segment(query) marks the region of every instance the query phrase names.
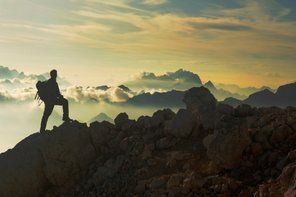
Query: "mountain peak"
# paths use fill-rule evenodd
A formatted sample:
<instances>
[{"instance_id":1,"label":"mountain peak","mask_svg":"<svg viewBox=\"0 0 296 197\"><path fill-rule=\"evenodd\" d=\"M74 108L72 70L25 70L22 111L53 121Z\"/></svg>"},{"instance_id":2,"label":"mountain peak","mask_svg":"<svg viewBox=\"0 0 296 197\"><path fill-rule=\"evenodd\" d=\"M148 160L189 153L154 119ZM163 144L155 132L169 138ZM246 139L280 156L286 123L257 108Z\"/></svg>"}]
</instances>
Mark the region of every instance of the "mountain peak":
<instances>
[{"instance_id":1,"label":"mountain peak","mask_svg":"<svg viewBox=\"0 0 296 197\"><path fill-rule=\"evenodd\" d=\"M98 121L96 122L101 122L106 121L112 123L115 121L111 118L105 113L102 112L100 113L96 116L90 120L89 119L88 123L92 123Z\"/></svg>"},{"instance_id":2,"label":"mountain peak","mask_svg":"<svg viewBox=\"0 0 296 197\"><path fill-rule=\"evenodd\" d=\"M131 89L124 85L120 85L117 87L126 92L132 92Z\"/></svg>"},{"instance_id":3,"label":"mountain peak","mask_svg":"<svg viewBox=\"0 0 296 197\"><path fill-rule=\"evenodd\" d=\"M209 80L209 81L204 84L204 88L205 87L209 89L216 89L216 88L212 82L212 81Z\"/></svg>"}]
</instances>

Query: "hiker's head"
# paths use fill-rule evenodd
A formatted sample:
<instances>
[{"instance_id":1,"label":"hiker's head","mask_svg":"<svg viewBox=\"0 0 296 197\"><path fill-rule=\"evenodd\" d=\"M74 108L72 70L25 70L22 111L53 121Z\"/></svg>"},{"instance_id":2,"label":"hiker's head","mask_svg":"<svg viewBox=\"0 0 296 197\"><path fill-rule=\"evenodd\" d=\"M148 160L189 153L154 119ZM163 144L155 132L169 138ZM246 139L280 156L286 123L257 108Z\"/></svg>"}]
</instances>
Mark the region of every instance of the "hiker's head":
<instances>
[{"instance_id":1,"label":"hiker's head","mask_svg":"<svg viewBox=\"0 0 296 197\"><path fill-rule=\"evenodd\" d=\"M56 79L57 77L57 70L53 70L49 72L51 73L50 74L51 78Z\"/></svg>"}]
</instances>

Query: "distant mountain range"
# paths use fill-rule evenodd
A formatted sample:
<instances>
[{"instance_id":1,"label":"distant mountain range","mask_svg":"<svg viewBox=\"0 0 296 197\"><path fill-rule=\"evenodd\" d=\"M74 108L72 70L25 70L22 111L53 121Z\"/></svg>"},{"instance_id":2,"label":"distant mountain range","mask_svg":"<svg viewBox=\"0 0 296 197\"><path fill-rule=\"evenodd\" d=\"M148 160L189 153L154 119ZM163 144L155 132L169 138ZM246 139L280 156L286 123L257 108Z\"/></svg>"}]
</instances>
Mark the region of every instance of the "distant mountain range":
<instances>
[{"instance_id":1,"label":"distant mountain range","mask_svg":"<svg viewBox=\"0 0 296 197\"><path fill-rule=\"evenodd\" d=\"M104 113L100 113L100 114L96 116L87 122L89 123L96 122L96 121L99 122L107 121L111 123L115 122L114 121L113 119L108 116L108 115Z\"/></svg>"},{"instance_id":2,"label":"distant mountain range","mask_svg":"<svg viewBox=\"0 0 296 197\"><path fill-rule=\"evenodd\" d=\"M250 87L242 88L236 85L230 84L217 84L210 81L203 84L199 76L192 72L181 69L174 72L168 72L162 75L157 75L150 72L145 72L136 78L121 85L113 87L106 85L85 88L80 86L74 87L68 87L70 84L62 78L58 78L59 83L66 98L73 102L84 102L88 103L107 102L111 104L132 105L150 107L148 106L159 107L184 107L182 100L185 91L193 87L203 86L209 89L212 94L220 101L235 106L241 103L245 103L255 106L280 106L295 105L295 83L289 84L279 87L277 91L265 86L260 88ZM0 66L0 102L32 101L36 92L35 85L37 80L43 81L49 78L48 73L38 75L32 74L29 75L7 67ZM146 93L148 92L155 92L153 93Z\"/></svg>"},{"instance_id":3,"label":"distant mountain range","mask_svg":"<svg viewBox=\"0 0 296 197\"><path fill-rule=\"evenodd\" d=\"M102 85L100 86L95 87L95 89L105 91L109 90L111 87L112 86ZM117 87L126 92L131 92L133 91L126 86L124 85L120 85L118 86Z\"/></svg>"},{"instance_id":4,"label":"distant mountain range","mask_svg":"<svg viewBox=\"0 0 296 197\"><path fill-rule=\"evenodd\" d=\"M274 106L283 107L292 106L296 106L296 82L280 86L275 93L267 89L262 90L250 95L247 99L243 100L239 100L234 98L228 98L223 101L223 103L230 104L228 105L236 106L243 103L246 104L257 107L265 107Z\"/></svg>"},{"instance_id":5,"label":"distant mountain range","mask_svg":"<svg viewBox=\"0 0 296 197\"><path fill-rule=\"evenodd\" d=\"M50 77L49 73L40 74L38 75L34 74L30 74L28 75L23 72L20 72L14 69L12 69L0 65L0 87L7 89L23 88L34 87L37 81L44 81L50 78ZM59 77L57 79L61 87L66 87L70 85L70 83L63 78Z\"/></svg>"},{"instance_id":6,"label":"distant mountain range","mask_svg":"<svg viewBox=\"0 0 296 197\"><path fill-rule=\"evenodd\" d=\"M179 108L184 107L183 99L185 91L179 91L173 90L171 91L165 92L159 93L161 92L156 92L152 94L150 93L145 93L135 96L131 98L126 102L123 104L138 106L148 107L150 106L164 108L177 107Z\"/></svg>"},{"instance_id":7,"label":"distant mountain range","mask_svg":"<svg viewBox=\"0 0 296 197\"><path fill-rule=\"evenodd\" d=\"M241 87L237 85L233 84L226 84L218 83L214 85L219 89L222 89L232 93L238 94L244 96L245 98L252 94L262 90L267 89L273 92L276 91L271 88L266 86L263 86L259 88L253 87Z\"/></svg>"},{"instance_id":8,"label":"distant mountain range","mask_svg":"<svg viewBox=\"0 0 296 197\"><path fill-rule=\"evenodd\" d=\"M296 82L290 84L284 85L279 87L275 93L274 93L267 89L258 92L251 95L245 100L242 102L253 106L265 106L263 107L272 106L277 106L281 107L292 106L296 106Z\"/></svg>"},{"instance_id":9,"label":"distant mountain range","mask_svg":"<svg viewBox=\"0 0 296 197\"><path fill-rule=\"evenodd\" d=\"M296 106L296 83L293 83L281 86L280 86L275 93L274 93L268 89L262 90L250 95L247 99L241 100L233 97L229 97L220 102L233 106L237 106L243 103L248 104L252 106L258 107L275 106L281 107L292 106ZM129 99L126 103L127 104L138 106L144 106L167 107L175 107L179 108L184 107L183 98L185 91L178 91L175 90L167 92L161 92L163 93L157 92L152 94L148 93L144 93L133 97ZM212 94L216 96L220 94L225 95L229 94L230 95L234 95L227 91L215 88L214 84L212 82L208 82L203 86L210 90Z\"/></svg>"},{"instance_id":10,"label":"distant mountain range","mask_svg":"<svg viewBox=\"0 0 296 197\"><path fill-rule=\"evenodd\" d=\"M215 87L215 85L210 81L209 81L203 85L205 87L210 90L210 92L214 95L217 100L224 100L225 98L232 97L239 99L242 99L246 97L243 95L241 95L237 93L233 93L229 91L225 90L224 89Z\"/></svg>"},{"instance_id":11,"label":"distant mountain range","mask_svg":"<svg viewBox=\"0 0 296 197\"><path fill-rule=\"evenodd\" d=\"M227 98L223 101L221 103L227 104L231 106L236 107L240 105L241 103L242 105L242 100L237 99L232 97L228 97L230 98Z\"/></svg>"}]
</instances>

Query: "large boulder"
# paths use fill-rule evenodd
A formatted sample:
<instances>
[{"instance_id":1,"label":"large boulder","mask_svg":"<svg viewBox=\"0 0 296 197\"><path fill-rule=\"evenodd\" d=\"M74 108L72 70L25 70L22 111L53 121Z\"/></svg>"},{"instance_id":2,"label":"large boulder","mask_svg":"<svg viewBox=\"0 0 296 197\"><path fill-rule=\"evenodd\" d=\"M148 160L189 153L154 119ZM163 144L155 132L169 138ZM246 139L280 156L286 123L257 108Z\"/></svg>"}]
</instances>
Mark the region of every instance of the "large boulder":
<instances>
[{"instance_id":1,"label":"large boulder","mask_svg":"<svg viewBox=\"0 0 296 197\"><path fill-rule=\"evenodd\" d=\"M55 130L50 136L47 140L47 143L40 147L43 156L44 162L44 171L48 180L52 186L61 189L68 189L80 181L80 179L86 175L88 167L96 158L96 153L94 145L93 147L91 136L87 126L79 123L73 123L71 124L65 124Z\"/></svg>"},{"instance_id":2,"label":"large boulder","mask_svg":"<svg viewBox=\"0 0 296 197\"><path fill-rule=\"evenodd\" d=\"M246 148L251 142L251 140L245 132L238 129L233 129L229 131L225 130L221 129L223 130L217 130L214 134L207 136L204 140L204 144L207 149L207 154L210 159L216 164L221 167L229 169L234 168L241 164L242 160L242 156L243 152Z\"/></svg>"},{"instance_id":3,"label":"large boulder","mask_svg":"<svg viewBox=\"0 0 296 197\"><path fill-rule=\"evenodd\" d=\"M86 125L75 122L73 123L64 123L61 127L57 128L49 134L41 134L37 133L32 135L21 142L12 150L0 155L0 193L2 197L21 196L41 196L49 189L61 192L70 188L80 181L87 171L88 167L94 160L96 156L95 148L93 147L91 138Z\"/></svg>"},{"instance_id":4,"label":"large boulder","mask_svg":"<svg viewBox=\"0 0 296 197\"><path fill-rule=\"evenodd\" d=\"M171 120L175 115L175 113L170 109L162 109L164 110L159 110L154 113L152 117L147 116L143 116L139 117L136 123L137 128L143 129L152 128L156 128L162 126L167 120Z\"/></svg>"},{"instance_id":5,"label":"large boulder","mask_svg":"<svg viewBox=\"0 0 296 197\"><path fill-rule=\"evenodd\" d=\"M0 155L0 193L2 197L23 196L29 196L36 197L41 195L45 190L45 186L49 184L49 183L44 172L44 165L43 155L39 148L43 146L47 141L47 136L43 136L37 133L28 137L11 150L7 151L7 152Z\"/></svg>"},{"instance_id":6,"label":"large boulder","mask_svg":"<svg viewBox=\"0 0 296 197\"><path fill-rule=\"evenodd\" d=\"M134 120L130 120L128 115L125 113L120 113L114 120L115 126L120 129L127 130L131 128L135 122Z\"/></svg>"},{"instance_id":7,"label":"large boulder","mask_svg":"<svg viewBox=\"0 0 296 197\"><path fill-rule=\"evenodd\" d=\"M109 122L105 121L101 122L94 122L90 124L90 132L93 142L94 147L95 147L97 152L103 151L104 152L105 152L104 149L108 149L110 144L115 138L115 137L118 133L116 130L114 125Z\"/></svg>"},{"instance_id":8,"label":"large boulder","mask_svg":"<svg viewBox=\"0 0 296 197\"><path fill-rule=\"evenodd\" d=\"M194 128L198 126L198 122L196 118L192 112L188 110L184 109L180 109L172 120L167 122L165 128L166 132L176 137L186 138L187 137L193 132Z\"/></svg>"},{"instance_id":9,"label":"large boulder","mask_svg":"<svg viewBox=\"0 0 296 197\"><path fill-rule=\"evenodd\" d=\"M175 113L170 109L162 109L164 110L159 110L154 113L151 119L151 125L155 127L159 126L165 122L165 121L173 119L173 118L175 115Z\"/></svg>"},{"instance_id":10,"label":"large boulder","mask_svg":"<svg viewBox=\"0 0 296 197\"><path fill-rule=\"evenodd\" d=\"M217 102L217 101L207 88L203 87L196 87L190 89L185 93L183 102L184 101L185 102L187 109L200 118L204 126L209 127L213 126L215 121Z\"/></svg>"},{"instance_id":11,"label":"large boulder","mask_svg":"<svg viewBox=\"0 0 296 197\"><path fill-rule=\"evenodd\" d=\"M275 180L271 182L260 185L259 189L258 190L255 194L254 196L256 197L265 196L277 196L294 197L296 193L296 163L291 163L283 169L282 174Z\"/></svg>"},{"instance_id":12,"label":"large boulder","mask_svg":"<svg viewBox=\"0 0 296 197\"><path fill-rule=\"evenodd\" d=\"M115 125L119 128L120 128L129 121L129 116L125 113L122 113L118 114L116 118L114 120Z\"/></svg>"}]
</instances>

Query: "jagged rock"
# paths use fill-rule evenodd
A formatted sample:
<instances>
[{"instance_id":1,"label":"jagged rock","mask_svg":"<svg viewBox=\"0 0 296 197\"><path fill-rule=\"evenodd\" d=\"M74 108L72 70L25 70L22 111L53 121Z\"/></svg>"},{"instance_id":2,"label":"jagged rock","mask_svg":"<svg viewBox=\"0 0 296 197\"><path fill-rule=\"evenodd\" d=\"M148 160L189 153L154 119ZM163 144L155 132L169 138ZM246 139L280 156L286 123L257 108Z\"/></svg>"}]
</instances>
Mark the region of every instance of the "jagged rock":
<instances>
[{"instance_id":1,"label":"jagged rock","mask_svg":"<svg viewBox=\"0 0 296 197\"><path fill-rule=\"evenodd\" d=\"M173 118L175 115L175 114L172 110L168 109L163 109L165 110L160 110L154 113L151 119L151 126L154 127L158 126L165 122L165 121L173 119Z\"/></svg>"},{"instance_id":2,"label":"jagged rock","mask_svg":"<svg viewBox=\"0 0 296 197\"><path fill-rule=\"evenodd\" d=\"M100 184L108 178L112 178L115 174L117 172L113 169L103 166L102 167L98 167L97 171L95 172L93 176L93 180L95 184Z\"/></svg>"},{"instance_id":3,"label":"jagged rock","mask_svg":"<svg viewBox=\"0 0 296 197\"><path fill-rule=\"evenodd\" d=\"M183 175L181 174L177 174L170 176L170 177L167 182L167 188L169 189L180 186L181 183L182 185L183 181Z\"/></svg>"},{"instance_id":4,"label":"jagged rock","mask_svg":"<svg viewBox=\"0 0 296 197\"><path fill-rule=\"evenodd\" d=\"M191 111L183 109L180 109L174 118L166 123L166 128L165 128L167 132L168 133L176 137L180 137L185 138L189 136L192 132L194 128L198 125L197 122L197 120L193 113L191 113Z\"/></svg>"},{"instance_id":5,"label":"jagged rock","mask_svg":"<svg viewBox=\"0 0 296 197\"><path fill-rule=\"evenodd\" d=\"M3 154L1 154L0 163L0 175L1 179L0 184L0 192L2 197L11 196L41 196L47 190L49 185L58 191L63 191L69 189L75 184L86 174L88 167L92 161L94 161L96 154L95 149L91 142L90 132L87 129L87 125L76 123L70 124L66 123L53 131L50 135L44 134L34 134L17 145L14 149Z\"/></svg>"},{"instance_id":6,"label":"jagged rock","mask_svg":"<svg viewBox=\"0 0 296 197\"><path fill-rule=\"evenodd\" d=\"M164 188L166 186L167 182L167 178L165 177L161 177L153 180L152 181L149 186L151 190L152 189L157 189Z\"/></svg>"},{"instance_id":7,"label":"jagged rock","mask_svg":"<svg viewBox=\"0 0 296 197\"><path fill-rule=\"evenodd\" d=\"M217 113L221 114L222 115L232 115L234 112L234 108L231 106L226 104L220 103L218 103L216 109Z\"/></svg>"},{"instance_id":8,"label":"jagged rock","mask_svg":"<svg viewBox=\"0 0 296 197\"><path fill-rule=\"evenodd\" d=\"M271 136L270 138L270 142L274 144L282 142L287 138L289 137L289 134L291 130L288 126L282 125L281 126L277 128L273 131Z\"/></svg>"},{"instance_id":9,"label":"jagged rock","mask_svg":"<svg viewBox=\"0 0 296 197\"><path fill-rule=\"evenodd\" d=\"M86 125L78 127L74 124L71 125L65 124L60 127L47 139L47 143L40 147L40 149L43 154L44 164L45 162L44 171L48 181L53 185L60 188L69 188L79 181L80 178L84 176L87 171L87 168L96 157L95 149L91 141L91 137L88 129Z\"/></svg>"},{"instance_id":10,"label":"jagged rock","mask_svg":"<svg viewBox=\"0 0 296 197\"><path fill-rule=\"evenodd\" d=\"M136 126L139 128L146 129L152 127L151 121L151 117L147 116L143 116L139 117L136 123Z\"/></svg>"},{"instance_id":11,"label":"jagged rock","mask_svg":"<svg viewBox=\"0 0 296 197\"><path fill-rule=\"evenodd\" d=\"M167 149L175 145L178 141L178 139L170 137L164 137L160 139L155 143L157 144L155 144L157 149L161 150L162 149Z\"/></svg>"},{"instance_id":12,"label":"jagged rock","mask_svg":"<svg viewBox=\"0 0 296 197\"><path fill-rule=\"evenodd\" d=\"M132 136L123 139L119 146L120 146L121 150L131 155L138 155L142 152L144 148L144 144L143 139L137 136Z\"/></svg>"},{"instance_id":13,"label":"jagged rock","mask_svg":"<svg viewBox=\"0 0 296 197\"><path fill-rule=\"evenodd\" d=\"M251 146L252 155L254 155L256 157L260 156L263 152L263 150L261 144L257 143L252 143Z\"/></svg>"},{"instance_id":14,"label":"jagged rock","mask_svg":"<svg viewBox=\"0 0 296 197\"><path fill-rule=\"evenodd\" d=\"M135 125L135 121L129 119L129 116L125 113L120 113L114 120L115 126L118 128L125 130L130 129L133 125L134 123Z\"/></svg>"},{"instance_id":15,"label":"jagged rock","mask_svg":"<svg viewBox=\"0 0 296 197\"><path fill-rule=\"evenodd\" d=\"M236 130L228 131L222 131L224 130L217 131L212 135L210 135L204 139L204 143L207 149L207 154L210 159L220 166L224 168L232 168L236 167L241 163L242 159L242 154L245 149L251 142L251 141L244 131L242 131L235 129Z\"/></svg>"},{"instance_id":16,"label":"jagged rock","mask_svg":"<svg viewBox=\"0 0 296 197\"><path fill-rule=\"evenodd\" d=\"M114 138L117 133L117 132L115 129L114 125L106 121L102 121L104 122L94 122L90 124L91 135L94 147L95 147L97 151L102 151L102 149L104 149L108 148L108 143Z\"/></svg>"},{"instance_id":17,"label":"jagged rock","mask_svg":"<svg viewBox=\"0 0 296 197\"><path fill-rule=\"evenodd\" d=\"M13 149L5 153L1 154L0 163L0 190L1 196L5 197L16 196L23 196L26 194L32 196L38 196L45 191L45 185L49 184L43 170L44 168L44 162L42 154L36 147L41 147L47 140L47 136L41 136L41 134L33 134L25 139L20 143Z\"/></svg>"},{"instance_id":18,"label":"jagged rock","mask_svg":"<svg viewBox=\"0 0 296 197\"><path fill-rule=\"evenodd\" d=\"M163 109L165 110L159 110L154 113L152 117L147 116L143 116L139 117L136 123L137 127L144 129L142 128L158 127L165 123L165 121L170 120L175 116L175 114L172 110L168 109Z\"/></svg>"},{"instance_id":19,"label":"jagged rock","mask_svg":"<svg viewBox=\"0 0 296 197\"><path fill-rule=\"evenodd\" d=\"M215 122L216 109L217 105L217 101L207 88L203 87L198 87L200 88L192 88L185 93L184 99L187 109L197 116L199 118L200 118L205 127L209 127L213 126L213 122Z\"/></svg>"},{"instance_id":20,"label":"jagged rock","mask_svg":"<svg viewBox=\"0 0 296 197\"><path fill-rule=\"evenodd\" d=\"M146 180L141 180L143 181L139 181L137 184L137 186L136 186L134 191L136 192L134 193L142 193L147 189L148 181Z\"/></svg>"},{"instance_id":21,"label":"jagged rock","mask_svg":"<svg viewBox=\"0 0 296 197\"><path fill-rule=\"evenodd\" d=\"M296 150L292 150L294 151L290 151L288 154L288 159L293 162L296 162Z\"/></svg>"},{"instance_id":22,"label":"jagged rock","mask_svg":"<svg viewBox=\"0 0 296 197\"><path fill-rule=\"evenodd\" d=\"M246 117L254 114L254 109L250 106L246 104L242 104L240 105L236 108L234 112L235 116L242 117Z\"/></svg>"},{"instance_id":23,"label":"jagged rock","mask_svg":"<svg viewBox=\"0 0 296 197\"><path fill-rule=\"evenodd\" d=\"M145 145L144 149L141 155L141 158L145 160L151 157L152 156L152 152L155 148L155 145L153 144L148 144L150 145Z\"/></svg>"},{"instance_id":24,"label":"jagged rock","mask_svg":"<svg viewBox=\"0 0 296 197\"><path fill-rule=\"evenodd\" d=\"M42 134L35 134L22 141L14 148L0 155L0 196L6 197L15 196L44 196L48 197L61 196L229 196L273 196L294 195L295 191L296 133L296 110L292 108L283 109L277 108L266 108L252 109L248 107L239 107L235 109L226 105L216 103L205 89L194 88L187 94L188 109L179 111L176 115L171 110L158 110L152 117L144 116L135 121L129 119L126 114L119 115L115 121L115 125L107 122L93 123L89 127L85 124L74 122L65 123L49 132ZM201 123L208 119L208 127ZM198 98L202 95L208 98Z\"/></svg>"},{"instance_id":25,"label":"jagged rock","mask_svg":"<svg viewBox=\"0 0 296 197\"><path fill-rule=\"evenodd\" d=\"M126 123L129 119L128 115L125 113L122 113L118 114L116 118L114 120L116 126L120 128Z\"/></svg>"},{"instance_id":26,"label":"jagged rock","mask_svg":"<svg viewBox=\"0 0 296 197\"><path fill-rule=\"evenodd\" d=\"M284 169L282 173L276 180L271 182L272 183L261 184L257 192L253 195L257 197L264 196L284 196L293 195L291 194L295 193L296 183L296 163L293 163L284 168Z\"/></svg>"}]
</instances>

